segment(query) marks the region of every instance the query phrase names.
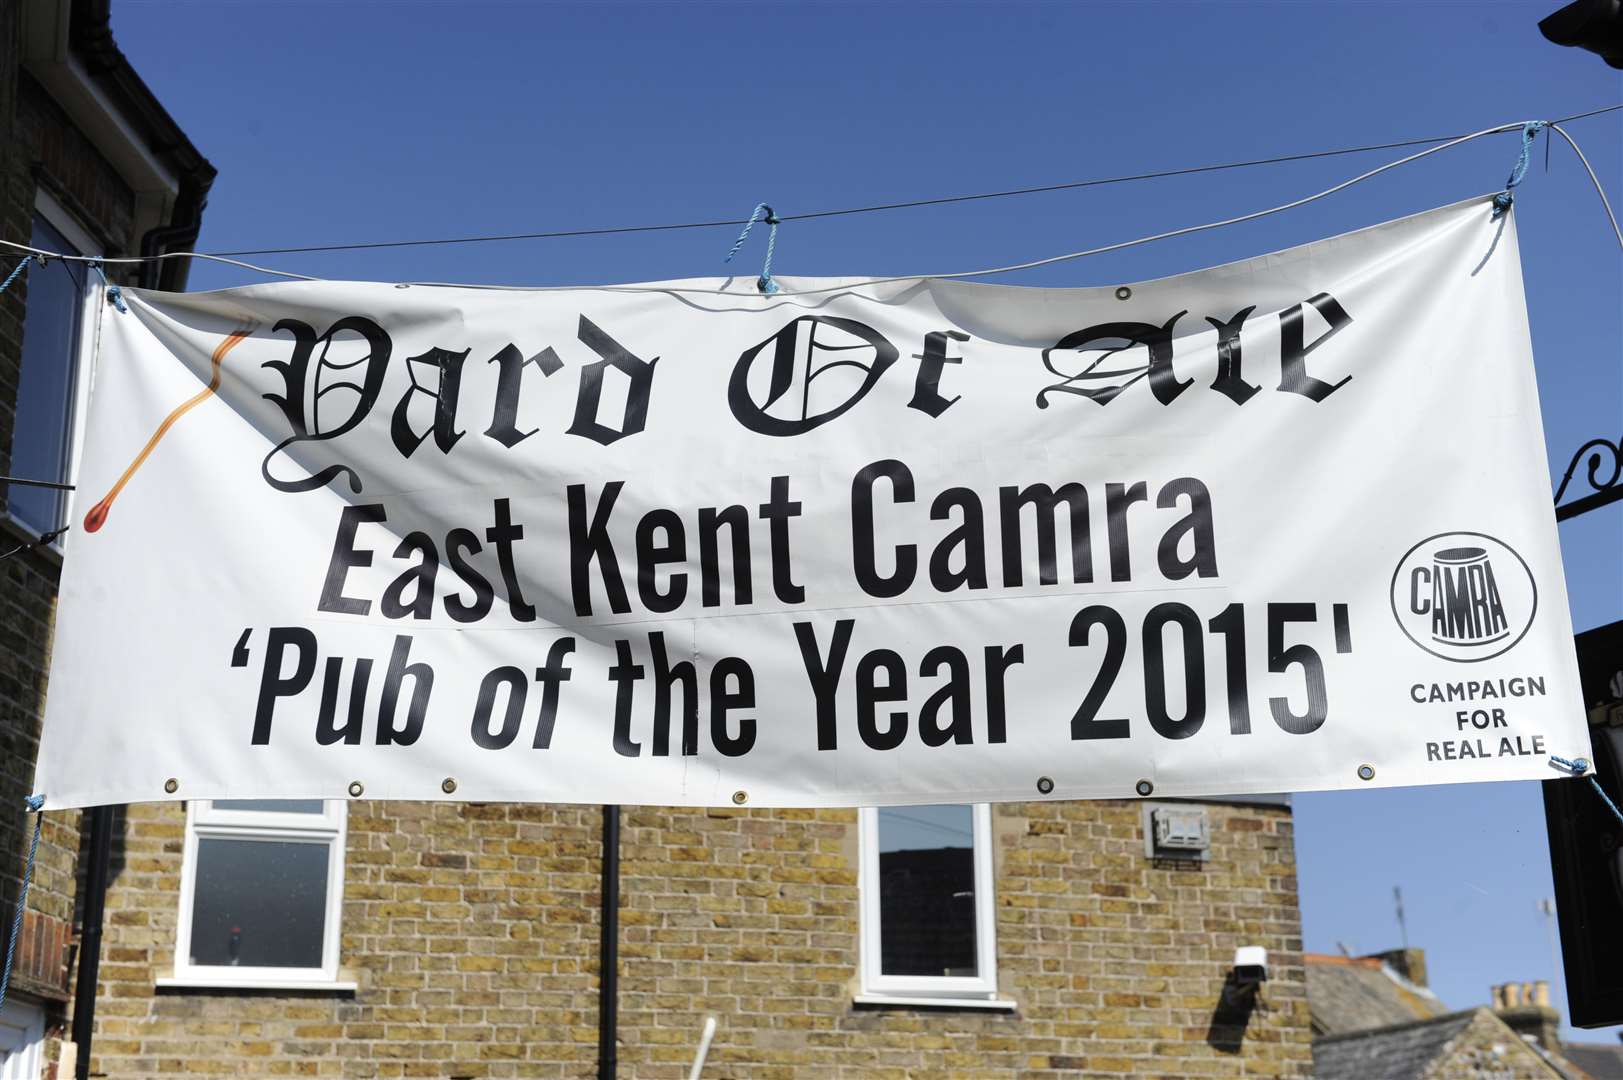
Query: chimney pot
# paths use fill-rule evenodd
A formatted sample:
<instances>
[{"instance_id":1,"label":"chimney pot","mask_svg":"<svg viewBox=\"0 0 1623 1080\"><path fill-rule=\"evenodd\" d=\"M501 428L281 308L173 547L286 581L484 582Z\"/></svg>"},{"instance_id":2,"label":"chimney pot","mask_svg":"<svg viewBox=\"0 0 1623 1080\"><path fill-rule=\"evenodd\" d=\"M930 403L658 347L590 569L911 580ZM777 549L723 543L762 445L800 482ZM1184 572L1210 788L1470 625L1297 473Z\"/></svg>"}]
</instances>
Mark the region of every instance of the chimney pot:
<instances>
[{"instance_id":1,"label":"chimney pot","mask_svg":"<svg viewBox=\"0 0 1623 1080\"><path fill-rule=\"evenodd\" d=\"M1502 984L1493 984L1490 988L1491 1005L1493 1009L1498 1010L1504 1008L1504 996ZM1620 1034L1620 1038L1623 1038L1623 1034Z\"/></svg>"},{"instance_id":2,"label":"chimney pot","mask_svg":"<svg viewBox=\"0 0 1623 1080\"><path fill-rule=\"evenodd\" d=\"M1549 988L1547 979L1524 982L1509 982L1492 987L1493 1006L1500 1018L1521 1037L1535 1042L1547 1050L1559 1053L1560 1043L1558 1036L1560 1016L1549 1002Z\"/></svg>"}]
</instances>

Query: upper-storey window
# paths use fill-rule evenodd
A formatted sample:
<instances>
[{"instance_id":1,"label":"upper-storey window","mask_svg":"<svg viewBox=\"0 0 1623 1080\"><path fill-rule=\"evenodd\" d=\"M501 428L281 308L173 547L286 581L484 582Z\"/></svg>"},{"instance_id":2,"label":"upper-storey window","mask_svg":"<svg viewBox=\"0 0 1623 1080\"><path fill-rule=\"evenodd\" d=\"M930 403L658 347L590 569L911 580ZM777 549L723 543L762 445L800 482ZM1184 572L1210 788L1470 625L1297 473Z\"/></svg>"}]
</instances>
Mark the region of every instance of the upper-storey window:
<instances>
[{"instance_id":1,"label":"upper-storey window","mask_svg":"<svg viewBox=\"0 0 1623 1080\"><path fill-rule=\"evenodd\" d=\"M175 981L217 984L266 985L335 983L338 978L339 925L343 885L346 803L315 800L215 800L189 803L176 950Z\"/></svg>"},{"instance_id":2,"label":"upper-storey window","mask_svg":"<svg viewBox=\"0 0 1623 1080\"><path fill-rule=\"evenodd\" d=\"M86 376L78 370L79 344L88 330L86 316L97 284L90 281L94 273L86 264L55 259L43 267L33 265L27 272L27 297L9 472L13 477L70 483ZM49 488L11 485L6 494L6 511L25 528L37 534L55 530L67 520L69 492ZM60 207L42 193L37 204L30 244L42 250L72 254L97 254L89 240Z\"/></svg>"},{"instance_id":3,"label":"upper-storey window","mask_svg":"<svg viewBox=\"0 0 1623 1080\"><path fill-rule=\"evenodd\" d=\"M995 936L989 808L985 803L864 809L861 813L862 985L866 994L882 997L934 999L991 999L996 995Z\"/></svg>"}]
</instances>

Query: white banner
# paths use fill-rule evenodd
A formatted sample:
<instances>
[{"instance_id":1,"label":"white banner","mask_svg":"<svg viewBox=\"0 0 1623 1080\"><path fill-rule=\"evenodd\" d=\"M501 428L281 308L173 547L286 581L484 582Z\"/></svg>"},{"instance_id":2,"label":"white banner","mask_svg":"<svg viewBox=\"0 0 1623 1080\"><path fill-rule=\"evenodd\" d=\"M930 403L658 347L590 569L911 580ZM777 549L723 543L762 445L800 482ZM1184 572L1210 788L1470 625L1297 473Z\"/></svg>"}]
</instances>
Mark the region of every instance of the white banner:
<instances>
[{"instance_id":1,"label":"white banner","mask_svg":"<svg viewBox=\"0 0 1623 1080\"><path fill-rule=\"evenodd\" d=\"M1243 793L1551 777L1548 756L1588 753L1512 222L1479 199L1299 248L1164 280L1095 289L1034 289L937 280L779 279L782 295L760 296L752 279L538 290L287 282L197 295L125 292L129 313L101 312L87 434L66 557L37 789L52 807L173 798L326 797L793 806Z\"/></svg>"}]
</instances>

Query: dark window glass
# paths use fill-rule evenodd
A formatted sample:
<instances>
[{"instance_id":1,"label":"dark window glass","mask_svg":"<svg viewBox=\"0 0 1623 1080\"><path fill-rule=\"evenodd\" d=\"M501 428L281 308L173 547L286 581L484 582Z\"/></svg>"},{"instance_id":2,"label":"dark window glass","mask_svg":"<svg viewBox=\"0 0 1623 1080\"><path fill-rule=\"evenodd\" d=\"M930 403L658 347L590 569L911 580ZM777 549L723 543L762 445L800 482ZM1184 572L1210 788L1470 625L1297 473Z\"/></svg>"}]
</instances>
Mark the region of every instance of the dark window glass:
<instances>
[{"instance_id":1,"label":"dark window glass","mask_svg":"<svg viewBox=\"0 0 1623 1080\"><path fill-rule=\"evenodd\" d=\"M878 809L881 972L886 975L974 977L977 973L973 808L967 805L884 808Z\"/></svg>"},{"instance_id":2,"label":"dark window glass","mask_svg":"<svg viewBox=\"0 0 1623 1080\"><path fill-rule=\"evenodd\" d=\"M215 800L210 804L214 809L240 811L320 814L324 812L324 804L322 800Z\"/></svg>"},{"instance_id":3,"label":"dark window glass","mask_svg":"<svg viewBox=\"0 0 1623 1080\"><path fill-rule=\"evenodd\" d=\"M71 422L85 266L54 259L46 267L32 266L28 272L22 356L10 468L13 476L63 482L67 480L72 433ZM13 486L6 501L10 513L37 534L53 530L63 522L66 502L65 493L53 489ZM67 239L40 216L34 217L32 245L45 250L77 252Z\"/></svg>"},{"instance_id":4,"label":"dark window glass","mask_svg":"<svg viewBox=\"0 0 1623 1080\"><path fill-rule=\"evenodd\" d=\"M329 844L205 838L199 840L190 945L192 965L319 968L322 964Z\"/></svg>"}]
</instances>

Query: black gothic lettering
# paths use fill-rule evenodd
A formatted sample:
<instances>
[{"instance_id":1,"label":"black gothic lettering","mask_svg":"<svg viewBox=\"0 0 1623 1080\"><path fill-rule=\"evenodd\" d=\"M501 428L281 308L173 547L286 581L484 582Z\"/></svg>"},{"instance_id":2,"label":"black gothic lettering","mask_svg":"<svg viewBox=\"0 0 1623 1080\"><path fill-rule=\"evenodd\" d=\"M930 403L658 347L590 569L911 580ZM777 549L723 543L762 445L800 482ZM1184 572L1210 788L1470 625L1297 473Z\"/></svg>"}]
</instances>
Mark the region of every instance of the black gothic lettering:
<instances>
[{"instance_id":1,"label":"black gothic lettering","mask_svg":"<svg viewBox=\"0 0 1623 1080\"><path fill-rule=\"evenodd\" d=\"M657 357L647 361L641 360L582 315L579 321L579 339L600 356L600 360L583 368L574 419L567 433L588 438L606 446L644 429ZM612 367L620 371L629 379L625 407L618 428L605 425L598 420L605 374Z\"/></svg>"},{"instance_id":2,"label":"black gothic lettering","mask_svg":"<svg viewBox=\"0 0 1623 1080\"><path fill-rule=\"evenodd\" d=\"M1058 392L1086 397L1105 406L1128 387L1147 376L1156 399L1163 405L1169 404L1192 384L1192 380L1178 381L1172 367L1172 329L1185 311L1175 315L1162 326L1138 322L1124 322L1097 324L1072 333L1042 352L1042 361L1046 369L1063 380L1039 390L1035 401L1039 408L1048 408L1048 395ZM1103 350L1100 356L1075 374L1066 374L1054 365L1053 354L1081 350L1087 345L1111 341L1125 341L1120 346ZM1145 347L1150 355L1144 367L1100 368L1110 359L1139 345ZM1075 385L1083 382L1100 383L1097 387ZM1124 378L1122 382L1106 381Z\"/></svg>"},{"instance_id":3,"label":"black gothic lettering","mask_svg":"<svg viewBox=\"0 0 1623 1080\"><path fill-rule=\"evenodd\" d=\"M876 330L855 320L825 316L802 316L789 323L779 332L741 354L732 371L727 398L733 414L744 427L757 433L780 437L803 434L842 415L864 398L898 357L898 349ZM810 402L812 382L825 372L846 367L865 371L864 381L835 407L813 412ZM764 400L757 403L750 394L749 377L757 359L771 351L769 378ZM766 412L790 392L803 351L805 359L798 397L798 409L790 408L787 420ZM814 360L822 353L872 352L867 364L857 359L836 359L817 367ZM841 331L847 338L845 342L827 343L818 340L819 330Z\"/></svg>"},{"instance_id":4,"label":"black gothic lettering","mask_svg":"<svg viewBox=\"0 0 1623 1080\"><path fill-rule=\"evenodd\" d=\"M410 386L397 404L392 417L390 432L395 447L404 458L409 458L432 432L436 447L443 453L448 453L464 433L455 430L455 419L460 390L462 368L470 350L454 352L434 347L419 355L407 358L405 366ZM410 413L413 400L418 395L426 396L434 402L433 420L429 428L419 433L412 427ZM426 366L434 370L434 384L432 389L418 382L416 365Z\"/></svg>"},{"instance_id":5,"label":"black gothic lettering","mask_svg":"<svg viewBox=\"0 0 1623 1080\"><path fill-rule=\"evenodd\" d=\"M1247 318L1255 309L1254 305L1242 309L1226 322L1208 316L1206 320L1218 331L1217 356L1217 373L1211 388L1229 397L1237 405L1242 405L1260 390L1259 386L1247 382L1242 375L1242 354L1241 331Z\"/></svg>"},{"instance_id":6,"label":"black gothic lettering","mask_svg":"<svg viewBox=\"0 0 1623 1080\"><path fill-rule=\"evenodd\" d=\"M1280 313L1281 351L1281 391L1299 394L1315 402L1321 402L1331 393L1345 385L1353 377L1349 375L1332 384L1308 374L1306 368L1306 357L1351 323L1351 318L1337 301L1326 292L1309 297L1306 303L1314 308L1329 326L1328 330L1310 344L1304 345L1302 304L1292 305Z\"/></svg>"},{"instance_id":7,"label":"black gothic lettering","mask_svg":"<svg viewBox=\"0 0 1623 1080\"><path fill-rule=\"evenodd\" d=\"M497 386L491 424L485 434L509 449L536 433L537 429L521 431L516 427L521 395L524 368L533 365L538 367L544 376L550 376L562 368L562 362L550 346L535 356L526 359L514 344L508 344L488 361L499 365Z\"/></svg>"},{"instance_id":8,"label":"black gothic lettering","mask_svg":"<svg viewBox=\"0 0 1623 1080\"><path fill-rule=\"evenodd\" d=\"M949 339L961 342L970 341L970 335L957 331L926 333L923 352L913 357L921 361L915 383L914 393L907 407L921 411L932 417L938 417L948 408L960 399L961 395L948 399L939 394L939 385L944 364L962 364L964 358L945 355Z\"/></svg>"},{"instance_id":9,"label":"black gothic lettering","mask_svg":"<svg viewBox=\"0 0 1623 1080\"><path fill-rule=\"evenodd\" d=\"M294 337L293 356L287 361L268 361L262 366L280 371L285 392L264 395L279 408L295 434L276 445L263 460L261 470L265 482L280 492L293 493L319 489L341 475L346 476L352 492L361 492L363 482L353 468L340 464L328 465L299 480L281 480L270 473L271 460L295 444L332 440L361 424L377 400L391 353L391 339L376 322L356 315L336 321L325 334L318 336L310 325L295 319L281 319L273 328L273 332L289 331ZM328 394L344 390L355 393L355 402L340 424L326 429L321 420L321 403ZM342 363L327 358L336 335L358 334L368 349L362 358ZM365 364L360 383L339 381L323 386L324 374L344 371ZM322 347L311 381L310 361L318 342Z\"/></svg>"}]
</instances>

